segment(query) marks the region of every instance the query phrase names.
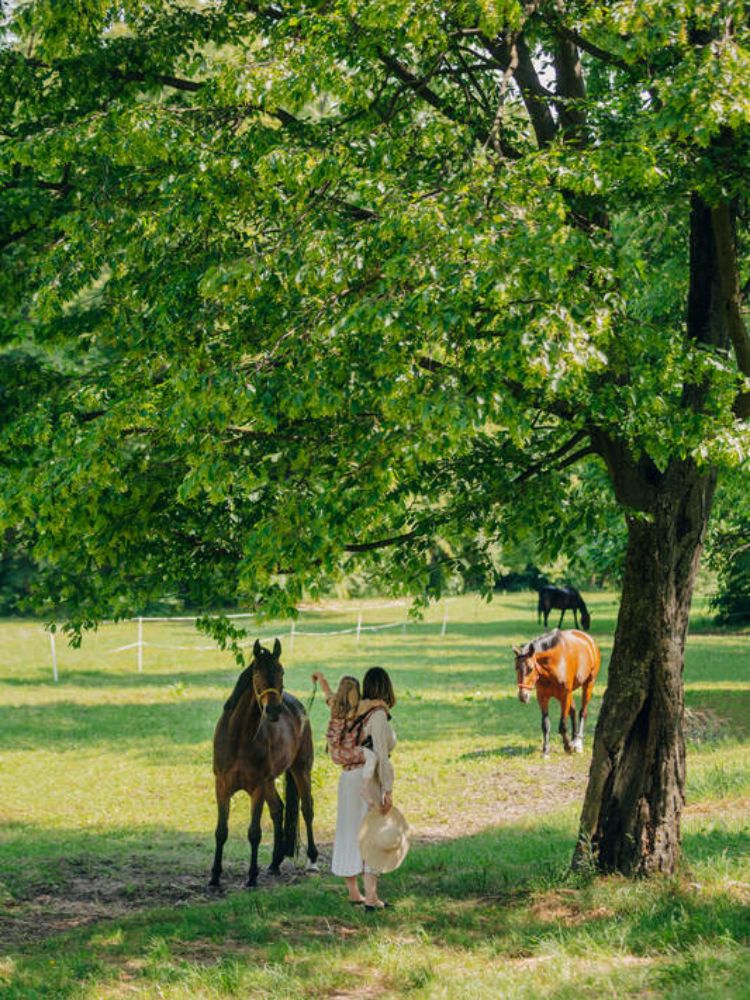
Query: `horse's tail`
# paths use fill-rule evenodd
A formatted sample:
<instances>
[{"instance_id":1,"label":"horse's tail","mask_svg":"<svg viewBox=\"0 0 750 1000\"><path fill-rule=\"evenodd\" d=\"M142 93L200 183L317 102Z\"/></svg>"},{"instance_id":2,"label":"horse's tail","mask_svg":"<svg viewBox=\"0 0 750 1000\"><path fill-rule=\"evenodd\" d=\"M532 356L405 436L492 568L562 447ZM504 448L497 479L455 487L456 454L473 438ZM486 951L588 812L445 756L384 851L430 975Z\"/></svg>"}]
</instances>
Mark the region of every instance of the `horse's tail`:
<instances>
[{"instance_id":1,"label":"horse's tail","mask_svg":"<svg viewBox=\"0 0 750 1000\"><path fill-rule=\"evenodd\" d=\"M284 856L293 857L297 854L299 831L299 795L297 787L291 772L287 771L285 777L285 801L284 824Z\"/></svg>"}]
</instances>

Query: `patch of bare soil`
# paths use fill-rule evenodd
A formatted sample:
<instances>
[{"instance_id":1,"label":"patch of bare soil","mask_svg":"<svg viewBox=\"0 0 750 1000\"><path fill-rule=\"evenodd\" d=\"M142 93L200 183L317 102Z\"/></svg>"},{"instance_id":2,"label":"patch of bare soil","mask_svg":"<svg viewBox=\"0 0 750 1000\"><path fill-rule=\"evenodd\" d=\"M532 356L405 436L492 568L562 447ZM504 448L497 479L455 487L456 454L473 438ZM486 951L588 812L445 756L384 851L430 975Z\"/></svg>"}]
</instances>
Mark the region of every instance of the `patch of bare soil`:
<instances>
[{"instance_id":1,"label":"patch of bare soil","mask_svg":"<svg viewBox=\"0 0 750 1000\"><path fill-rule=\"evenodd\" d=\"M543 923L563 923L567 925L575 925L583 922L610 917L614 915L614 911L602 906L592 909L586 909L582 908L574 893L562 890L545 893L538 897L530 908L530 913L538 920Z\"/></svg>"},{"instance_id":2,"label":"patch of bare soil","mask_svg":"<svg viewBox=\"0 0 750 1000\"><path fill-rule=\"evenodd\" d=\"M699 708L695 709L685 708L684 733L686 741L702 743L707 742L715 742L728 734L730 730L730 724L728 720L720 716L711 709Z\"/></svg>"},{"instance_id":3,"label":"patch of bare soil","mask_svg":"<svg viewBox=\"0 0 750 1000\"><path fill-rule=\"evenodd\" d=\"M225 872L221 890L209 888L207 871L176 874L140 864L134 857L123 870L91 870L86 864L71 862L63 863L59 884L33 886L22 899L4 899L0 905L0 953L87 925L158 907L178 907L214 901L231 892L267 890L279 885L291 885L310 877L300 865L285 860L279 876L272 875L263 868L259 874L257 890L246 890L246 872ZM330 850L321 852L321 860L327 869Z\"/></svg>"},{"instance_id":4,"label":"patch of bare soil","mask_svg":"<svg viewBox=\"0 0 750 1000\"><path fill-rule=\"evenodd\" d=\"M538 762L530 763L524 768L523 777L513 784L500 766L494 774L486 776L478 783L467 780L462 794L461 808L457 809L454 802L447 804L441 815L439 825L433 826L420 825L419 838L431 842L468 836L502 824L509 824L546 815L573 802L582 803L587 782L589 754L585 755L587 765L582 767L580 756L567 756L562 750L545 757L538 753Z\"/></svg>"}]
</instances>

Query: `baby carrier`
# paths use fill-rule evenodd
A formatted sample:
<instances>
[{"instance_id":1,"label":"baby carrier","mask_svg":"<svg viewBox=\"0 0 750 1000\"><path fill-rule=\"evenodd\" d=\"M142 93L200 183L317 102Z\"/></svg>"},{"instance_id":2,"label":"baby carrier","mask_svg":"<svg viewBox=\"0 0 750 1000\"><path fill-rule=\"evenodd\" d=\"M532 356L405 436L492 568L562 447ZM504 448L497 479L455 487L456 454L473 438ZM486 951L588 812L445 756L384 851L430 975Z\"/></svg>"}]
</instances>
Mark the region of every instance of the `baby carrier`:
<instances>
[{"instance_id":1,"label":"baby carrier","mask_svg":"<svg viewBox=\"0 0 750 1000\"><path fill-rule=\"evenodd\" d=\"M326 734L327 748L333 763L348 769L358 767L364 764L365 758L362 747L371 744L369 737L363 744L362 739L362 732L368 719L377 708L374 708L350 721L344 718L331 718Z\"/></svg>"}]
</instances>

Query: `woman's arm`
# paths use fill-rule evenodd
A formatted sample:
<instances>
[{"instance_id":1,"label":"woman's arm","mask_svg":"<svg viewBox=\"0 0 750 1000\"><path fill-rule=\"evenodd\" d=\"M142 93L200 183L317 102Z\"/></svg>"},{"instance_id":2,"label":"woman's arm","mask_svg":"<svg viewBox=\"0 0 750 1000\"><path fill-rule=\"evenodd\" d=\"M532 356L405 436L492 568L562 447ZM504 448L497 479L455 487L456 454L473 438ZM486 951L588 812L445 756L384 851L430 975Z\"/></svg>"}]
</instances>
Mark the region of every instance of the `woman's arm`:
<instances>
[{"instance_id":1,"label":"woman's arm","mask_svg":"<svg viewBox=\"0 0 750 1000\"><path fill-rule=\"evenodd\" d=\"M374 751L378 758L377 767L379 780L384 799L383 805L389 805L394 781L394 770L388 755L389 749L389 724L385 711L376 711L370 718L367 728L371 737Z\"/></svg>"}]
</instances>

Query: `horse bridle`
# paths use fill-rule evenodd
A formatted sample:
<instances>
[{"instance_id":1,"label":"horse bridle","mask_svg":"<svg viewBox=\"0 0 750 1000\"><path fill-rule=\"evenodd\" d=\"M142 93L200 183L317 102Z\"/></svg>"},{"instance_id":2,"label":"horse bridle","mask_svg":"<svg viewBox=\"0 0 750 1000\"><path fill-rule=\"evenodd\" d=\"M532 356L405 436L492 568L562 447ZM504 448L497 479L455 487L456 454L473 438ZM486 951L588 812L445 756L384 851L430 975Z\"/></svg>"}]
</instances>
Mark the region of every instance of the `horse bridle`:
<instances>
[{"instance_id":1,"label":"horse bridle","mask_svg":"<svg viewBox=\"0 0 750 1000\"><path fill-rule=\"evenodd\" d=\"M265 711L266 706L261 700L266 694L274 693L277 697L280 704L282 701L282 692L278 689L274 687L268 687L260 691L258 689L256 684L255 677L253 677L253 688L256 699L261 710Z\"/></svg>"}]
</instances>

